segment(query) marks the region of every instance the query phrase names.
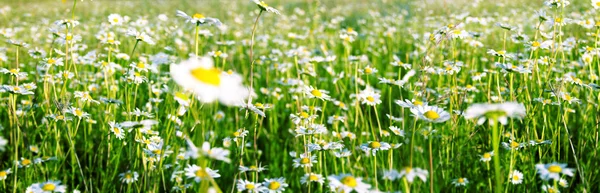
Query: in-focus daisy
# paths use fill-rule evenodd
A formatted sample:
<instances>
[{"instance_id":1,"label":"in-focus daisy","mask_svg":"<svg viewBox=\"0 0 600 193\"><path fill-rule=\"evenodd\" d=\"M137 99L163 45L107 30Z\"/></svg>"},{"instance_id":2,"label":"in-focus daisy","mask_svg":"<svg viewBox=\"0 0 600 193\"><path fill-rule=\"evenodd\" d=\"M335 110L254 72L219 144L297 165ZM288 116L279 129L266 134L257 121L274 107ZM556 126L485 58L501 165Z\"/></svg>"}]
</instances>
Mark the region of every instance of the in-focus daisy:
<instances>
[{"instance_id":1,"label":"in-focus daisy","mask_svg":"<svg viewBox=\"0 0 600 193\"><path fill-rule=\"evenodd\" d=\"M241 191L246 191L250 193L256 193L260 192L264 190L264 188L261 183L257 183L246 180L243 180L239 179L236 185L238 191L243 192Z\"/></svg>"},{"instance_id":2,"label":"in-focus daisy","mask_svg":"<svg viewBox=\"0 0 600 193\"><path fill-rule=\"evenodd\" d=\"M139 177L139 174L137 172L133 171L127 171L127 172L119 174L120 178L120 179L123 183L130 184L137 181Z\"/></svg>"},{"instance_id":3,"label":"in-focus daisy","mask_svg":"<svg viewBox=\"0 0 600 193\"><path fill-rule=\"evenodd\" d=\"M272 179L266 178L264 183L263 181L263 187L265 187L263 191L263 193L279 193L283 192L288 185L285 181L285 178L281 177L282 178L276 178Z\"/></svg>"},{"instance_id":4,"label":"in-focus daisy","mask_svg":"<svg viewBox=\"0 0 600 193\"><path fill-rule=\"evenodd\" d=\"M442 108L435 106L431 106L425 105L427 106L417 106L411 109L411 112L421 119L430 122L439 123L444 122L450 119L450 114L442 109Z\"/></svg>"},{"instance_id":5,"label":"in-focus daisy","mask_svg":"<svg viewBox=\"0 0 600 193\"><path fill-rule=\"evenodd\" d=\"M514 170L510 172L509 177L509 181L513 184L521 184L523 181L523 173L521 173L521 172L517 170Z\"/></svg>"},{"instance_id":6,"label":"in-focus daisy","mask_svg":"<svg viewBox=\"0 0 600 193\"><path fill-rule=\"evenodd\" d=\"M198 59L194 57L182 62L179 64L172 64L170 67L171 76L176 83L183 87L183 89L192 91L196 96L197 99L204 103L210 103L218 99L222 104L232 106L241 106L246 103L244 100L250 95L248 88L242 85L242 76L232 72L231 74L224 72L214 67L212 58L208 57L203 57Z\"/></svg>"},{"instance_id":7,"label":"in-focus daisy","mask_svg":"<svg viewBox=\"0 0 600 193\"><path fill-rule=\"evenodd\" d=\"M332 175L328 177L330 190L334 192L350 192L355 191L358 193L366 193L370 192L371 185L362 182L362 178L358 178L348 174L342 174L340 175Z\"/></svg>"},{"instance_id":8,"label":"in-focus daisy","mask_svg":"<svg viewBox=\"0 0 600 193\"><path fill-rule=\"evenodd\" d=\"M389 150L391 147L392 146L388 143L384 142L372 141L367 142L367 143L360 145L361 150L363 150L367 155L371 154L375 157L375 153L380 150Z\"/></svg>"},{"instance_id":9,"label":"in-focus daisy","mask_svg":"<svg viewBox=\"0 0 600 193\"><path fill-rule=\"evenodd\" d=\"M536 164L537 173L539 174L541 179L543 180L547 180L552 179L556 181L560 181L561 175L573 176L574 174L574 169L570 168L566 168L567 164L552 162L554 163L544 164Z\"/></svg>"},{"instance_id":10,"label":"in-focus daisy","mask_svg":"<svg viewBox=\"0 0 600 193\"><path fill-rule=\"evenodd\" d=\"M477 124L480 125L484 123L488 119L497 121L504 125L506 125L508 121L508 118L522 118L526 115L526 111L524 105L520 103L512 102L505 102L507 103L493 104L474 104L467 108L464 115L465 119L477 119ZM489 124L494 124L494 121L489 121L488 120Z\"/></svg>"},{"instance_id":11,"label":"in-focus daisy","mask_svg":"<svg viewBox=\"0 0 600 193\"><path fill-rule=\"evenodd\" d=\"M213 170L207 167L203 169L200 167L194 164L195 165L188 165L185 169L185 175L189 178L187 179L192 179L197 183L201 181L201 180L205 180L213 178L218 178L222 175L218 174L218 170Z\"/></svg>"}]
</instances>

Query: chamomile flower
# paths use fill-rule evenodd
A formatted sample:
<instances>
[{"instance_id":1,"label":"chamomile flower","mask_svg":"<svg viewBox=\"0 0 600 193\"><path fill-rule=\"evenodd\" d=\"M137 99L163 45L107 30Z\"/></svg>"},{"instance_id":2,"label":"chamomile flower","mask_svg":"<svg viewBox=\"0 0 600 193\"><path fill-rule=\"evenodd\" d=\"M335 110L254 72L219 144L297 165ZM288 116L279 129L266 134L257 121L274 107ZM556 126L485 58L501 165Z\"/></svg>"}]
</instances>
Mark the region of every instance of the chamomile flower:
<instances>
[{"instance_id":1,"label":"chamomile flower","mask_svg":"<svg viewBox=\"0 0 600 193\"><path fill-rule=\"evenodd\" d=\"M428 181L427 180L428 171L420 168L405 167L404 169L400 171L400 177L406 177L407 181L411 183L413 182L415 177L417 177L423 181L424 182Z\"/></svg>"},{"instance_id":2,"label":"chamomile flower","mask_svg":"<svg viewBox=\"0 0 600 193\"><path fill-rule=\"evenodd\" d=\"M50 193L59 192L63 193L66 192L66 187L65 185L61 185L61 181L56 181L50 180L50 181L39 183L32 185L33 189L33 192L38 193Z\"/></svg>"},{"instance_id":3,"label":"chamomile flower","mask_svg":"<svg viewBox=\"0 0 600 193\"><path fill-rule=\"evenodd\" d=\"M360 149L364 151L367 155L371 155L375 156L376 152L382 150L388 150L392 147L391 146L390 144L386 142L370 141L366 143L361 145L360 144Z\"/></svg>"},{"instance_id":4,"label":"chamomile flower","mask_svg":"<svg viewBox=\"0 0 600 193\"><path fill-rule=\"evenodd\" d=\"M190 16L185 13L185 12L178 10L177 11L177 16L186 19L186 23L187 22L197 25L210 25L221 26L222 24L219 19L214 18L206 17L202 14L196 13L194 15Z\"/></svg>"},{"instance_id":5,"label":"chamomile flower","mask_svg":"<svg viewBox=\"0 0 600 193\"><path fill-rule=\"evenodd\" d=\"M542 184L542 189L544 192L553 193L560 193L560 189L559 191L558 188L551 185L544 184L543 186Z\"/></svg>"},{"instance_id":6,"label":"chamomile flower","mask_svg":"<svg viewBox=\"0 0 600 193\"><path fill-rule=\"evenodd\" d=\"M108 16L108 20L111 25L122 25L124 22L124 20L122 16L118 14L111 14Z\"/></svg>"},{"instance_id":7,"label":"chamomile flower","mask_svg":"<svg viewBox=\"0 0 600 193\"><path fill-rule=\"evenodd\" d=\"M139 177L139 174L137 172L129 170L129 171L119 174L120 178L120 180L124 183L129 184L133 183L137 181Z\"/></svg>"},{"instance_id":8,"label":"chamomile flower","mask_svg":"<svg viewBox=\"0 0 600 193\"><path fill-rule=\"evenodd\" d=\"M303 184L307 184L312 182L316 182L320 184L323 184L325 180L324 179L323 175L314 173L306 173L301 177L300 182Z\"/></svg>"},{"instance_id":9,"label":"chamomile flower","mask_svg":"<svg viewBox=\"0 0 600 193\"><path fill-rule=\"evenodd\" d=\"M492 157L494 154L494 152L492 151L490 152L486 152L480 156L480 158L481 156L480 161L484 162L488 162L491 161Z\"/></svg>"},{"instance_id":10,"label":"chamomile flower","mask_svg":"<svg viewBox=\"0 0 600 193\"><path fill-rule=\"evenodd\" d=\"M185 90L189 90L193 92L198 100L204 103L210 103L216 100L220 100L220 103L231 106L242 106L249 95L249 89L242 85L242 77L235 73L229 74L221 71L213 66L213 60L209 57L203 57L198 59L194 57L182 62L178 64L172 64L170 67L171 76L175 82L181 86Z\"/></svg>"},{"instance_id":11,"label":"chamomile flower","mask_svg":"<svg viewBox=\"0 0 600 193\"><path fill-rule=\"evenodd\" d=\"M280 12L276 9L272 7L271 8L268 4L261 0L251 0L263 11L265 11L277 14L278 15L280 15Z\"/></svg>"},{"instance_id":12,"label":"chamomile flower","mask_svg":"<svg viewBox=\"0 0 600 193\"><path fill-rule=\"evenodd\" d=\"M246 180L240 180L242 179L238 180L237 185L236 183L237 190L241 192L246 191L249 193L258 193L264 190L265 186L264 188L261 183L257 183Z\"/></svg>"},{"instance_id":13,"label":"chamomile flower","mask_svg":"<svg viewBox=\"0 0 600 193\"><path fill-rule=\"evenodd\" d=\"M539 174L541 179L546 181L550 179L552 179L556 181L560 180L561 176L562 175L573 176L574 174L574 169L570 168L566 168L567 164L552 162L554 163L544 164L536 164L537 173Z\"/></svg>"},{"instance_id":14,"label":"chamomile flower","mask_svg":"<svg viewBox=\"0 0 600 193\"><path fill-rule=\"evenodd\" d=\"M323 90L317 89L311 86L306 86L304 89L305 94L310 98L317 98L323 100L331 100L330 96L328 94L329 92L325 90Z\"/></svg>"},{"instance_id":15,"label":"chamomile flower","mask_svg":"<svg viewBox=\"0 0 600 193\"><path fill-rule=\"evenodd\" d=\"M452 184L456 186L457 187L462 186L466 186L469 182L470 181L466 178L461 177L461 178L454 179L452 182Z\"/></svg>"},{"instance_id":16,"label":"chamomile flower","mask_svg":"<svg viewBox=\"0 0 600 193\"><path fill-rule=\"evenodd\" d=\"M427 106L418 106L411 109L411 112L415 115L421 119L429 122L440 123L444 122L450 119L450 114L442 109L442 108L435 106L431 106L425 105Z\"/></svg>"},{"instance_id":17,"label":"chamomile flower","mask_svg":"<svg viewBox=\"0 0 600 193\"><path fill-rule=\"evenodd\" d=\"M288 185L285 181L285 178L281 177L282 178L274 178L272 179L266 178L264 182L263 181L263 186L264 188L262 192L265 193L279 193L283 192Z\"/></svg>"},{"instance_id":18,"label":"chamomile flower","mask_svg":"<svg viewBox=\"0 0 600 193\"><path fill-rule=\"evenodd\" d=\"M185 171L185 175L189 178L187 179L192 179L197 183L198 183L203 180L207 180L215 178L219 178L221 176L218 172L218 170L213 170L207 167L203 168L200 167L194 164L195 165L189 165L184 169Z\"/></svg>"},{"instance_id":19,"label":"chamomile flower","mask_svg":"<svg viewBox=\"0 0 600 193\"><path fill-rule=\"evenodd\" d=\"M9 168L5 170L1 170L0 173L0 181L2 181L6 180L8 175L12 173L11 170L11 168Z\"/></svg>"},{"instance_id":20,"label":"chamomile flower","mask_svg":"<svg viewBox=\"0 0 600 193\"><path fill-rule=\"evenodd\" d=\"M349 174L343 174L339 175L332 175L328 177L329 183L329 187L331 191L340 193L341 192L350 192L354 191L358 193L366 193L370 192L371 185L364 183L360 177L355 177Z\"/></svg>"},{"instance_id":21,"label":"chamomile flower","mask_svg":"<svg viewBox=\"0 0 600 193\"><path fill-rule=\"evenodd\" d=\"M509 177L509 182L516 185L517 184L521 184L523 181L523 173L517 170L514 170L510 172Z\"/></svg>"},{"instance_id":22,"label":"chamomile flower","mask_svg":"<svg viewBox=\"0 0 600 193\"><path fill-rule=\"evenodd\" d=\"M303 153L297 158L293 160L293 167L296 168L300 167L305 168L309 168L313 166L313 164L317 163L315 155L309 156L308 153Z\"/></svg>"},{"instance_id":23,"label":"chamomile flower","mask_svg":"<svg viewBox=\"0 0 600 193\"><path fill-rule=\"evenodd\" d=\"M366 88L366 89L362 91L358 94L358 98L361 102L362 104L366 104L372 106L374 106L381 103L382 102L380 98L381 96L380 94L376 92L373 88L369 87Z\"/></svg>"},{"instance_id":24,"label":"chamomile flower","mask_svg":"<svg viewBox=\"0 0 600 193\"><path fill-rule=\"evenodd\" d=\"M504 125L506 125L508 121L508 118L522 118L526 115L526 111L524 105L519 103L513 102L504 102L506 103L494 104L474 104L467 108L463 116L467 119L477 119L477 124L479 125L483 124L487 119L495 121L489 121L488 120L489 124L493 124L497 121Z\"/></svg>"}]
</instances>

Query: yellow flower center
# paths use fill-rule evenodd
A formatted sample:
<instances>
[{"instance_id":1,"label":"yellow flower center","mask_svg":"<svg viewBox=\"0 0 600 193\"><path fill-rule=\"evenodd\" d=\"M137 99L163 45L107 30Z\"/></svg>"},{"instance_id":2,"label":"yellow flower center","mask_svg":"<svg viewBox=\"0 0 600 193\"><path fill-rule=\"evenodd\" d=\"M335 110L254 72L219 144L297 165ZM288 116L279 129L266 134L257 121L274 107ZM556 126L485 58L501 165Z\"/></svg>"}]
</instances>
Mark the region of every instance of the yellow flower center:
<instances>
[{"instance_id":1,"label":"yellow flower center","mask_svg":"<svg viewBox=\"0 0 600 193\"><path fill-rule=\"evenodd\" d=\"M270 183L268 187L270 190L277 190L281 185L279 182L275 181L274 181Z\"/></svg>"},{"instance_id":2,"label":"yellow flower center","mask_svg":"<svg viewBox=\"0 0 600 193\"><path fill-rule=\"evenodd\" d=\"M375 149L381 147L381 144L379 142L375 141L374 141L370 143L369 146L370 148Z\"/></svg>"},{"instance_id":3,"label":"yellow flower center","mask_svg":"<svg viewBox=\"0 0 600 193\"><path fill-rule=\"evenodd\" d=\"M369 74L373 72L372 68L368 67L367 66L364 70L365 73Z\"/></svg>"},{"instance_id":4,"label":"yellow flower center","mask_svg":"<svg viewBox=\"0 0 600 193\"><path fill-rule=\"evenodd\" d=\"M306 164L310 163L310 159L308 158L302 158L300 161L301 164Z\"/></svg>"},{"instance_id":5,"label":"yellow flower center","mask_svg":"<svg viewBox=\"0 0 600 193\"><path fill-rule=\"evenodd\" d=\"M222 52L220 51L216 51L214 55L217 56L217 57L222 55Z\"/></svg>"},{"instance_id":6,"label":"yellow flower center","mask_svg":"<svg viewBox=\"0 0 600 193\"><path fill-rule=\"evenodd\" d=\"M255 106L258 108L264 108L264 104L260 103L256 102L258 103L255 103Z\"/></svg>"},{"instance_id":7,"label":"yellow flower center","mask_svg":"<svg viewBox=\"0 0 600 193\"><path fill-rule=\"evenodd\" d=\"M548 171L554 173L559 173L563 170L562 169L560 166L556 165L552 165L548 167Z\"/></svg>"},{"instance_id":8,"label":"yellow flower center","mask_svg":"<svg viewBox=\"0 0 600 193\"><path fill-rule=\"evenodd\" d=\"M532 47L539 47L540 45L540 43L536 41L535 41L533 42L532 43Z\"/></svg>"},{"instance_id":9,"label":"yellow flower center","mask_svg":"<svg viewBox=\"0 0 600 193\"><path fill-rule=\"evenodd\" d=\"M515 175L512 176L513 181L518 181L519 180L519 176Z\"/></svg>"},{"instance_id":10,"label":"yellow flower center","mask_svg":"<svg viewBox=\"0 0 600 193\"><path fill-rule=\"evenodd\" d=\"M139 64L138 62L136 66L139 68L145 68L145 64L143 62L139 62Z\"/></svg>"},{"instance_id":11,"label":"yellow flower center","mask_svg":"<svg viewBox=\"0 0 600 193\"><path fill-rule=\"evenodd\" d=\"M200 19L205 18L205 16L201 14L197 13L192 16L194 19Z\"/></svg>"},{"instance_id":12,"label":"yellow flower center","mask_svg":"<svg viewBox=\"0 0 600 193\"><path fill-rule=\"evenodd\" d=\"M185 101L189 100L188 96L185 94L181 92L176 92L175 95L175 97L179 98Z\"/></svg>"},{"instance_id":13,"label":"yellow flower center","mask_svg":"<svg viewBox=\"0 0 600 193\"><path fill-rule=\"evenodd\" d=\"M485 159L490 159L491 158L491 154L489 153L484 153L482 157Z\"/></svg>"},{"instance_id":14,"label":"yellow flower center","mask_svg":"<svg viewBox=\"0 0 600 193\"><path fill-rule=\"evenodd\" d=\"M300 115L301 117L306 119L307 118L309 117L309 114L305 112L301 112Z\"/></svg>"},{"instance_id":15,"label":"yellow flower center","mask_svg":"<svg viewBox=\"0 0 600 193\"><path fill-rule=\"evenodd\" d=\"M247 184L246 183L245 188L249 190L253 190L255 188L254 184Z\"/></svg>"},{"instance_id":16,"label":"yellow flower center","mask_svg":"<svg viewBox=\"0 0 600 193\"><path fill-rule=\"evenodd\" d=\"M464 183L465 182L464 178L460 178L456 181L459 183Z\"/></svg>"},{"instance_id":17,"label":"yellow flower center","mask_svg":"<svg viewBox=\"0 0 600 193\"><path fill-rule=\"evenodd\" d=\"M75 115L78 116L82 116L83 115L83 111L82 111L78 109L75 110Z\"/></svg>"},{"instance_id":18,"label":"yellow flower center","mask_svg":"<svg viewBox=\"0 0 600 193\"><path fill-rule=\"evenodd\" d=\"M233 134L235 137L239 137L240 136L240 132L236 132L238 131L234 132Z\"/></svg>"},{"instance_id":19,"label":"yellow flower center","mask_svg":"<svg viewBox=\"0 0 600 193\"><path fill-rule=\"evenodd\" d=\"M505 51L498 51L497 53L500 55L503 55L507 52Z\"/></svg>"},{"instance_id":20,"label":"yellow flower center","mask_svg":"<svg viewBox=\"0 0 600 193\"><path fill-rule=\"evenodd\" d=\"M0 178L6 177L7 176L7 172L5 171L0 171Z\"/></svg>"},{"instance_id":21,"label":"yellow flower center","mask_svg":"<svg viewBox=\"0 0 600 193\"><path fill-rule=\"evenodd\" d=\"M201 169L199 169L194 173L196 177L202 178L207 177L207 173L203 170Z\"/></svg>"},{"instance_id":22,"label":"yellow flower center","mask_svg":"<svg viewBox=\"0 0 600 193\"><path fill-rule=\"evenodd\" d=\"M375 101L374 97L370 96L368 96L367 95L366 100L370 102L374 102Z\"/></svg>"},{"instance_id":23,"label":"yellow flower center","mask_svg":"<svg viewBox=\"0 0 600 193\"><path fill-rule=\"evenodd\" d=\"M119 19L118 18L114 18L113 21L114 23L118 23L119 21Z\"/></svg>"},{"instance_id":24,"label":"yellow flower center","mask_svg":"<svg viewBox=\"0 0 600 193\"><path fill-rule=\"evenodd\" d=\"M48 183L42 186L42 190L47 191L54 191L56 187L55 185L51 183Z\"/></svg>"},{"instance_id":25,"label":"yellow flower center","mask_svg":"<svg viewBox=\"0 0 600 193\"><path fill-rule=\"evenodd\" d=\"M318 98L322 97L322 92L317 89L313 89L311 92L312 95L316 97L320 97Z\"/></svg>"},{"instance_id":26,"label":"yellow flower center","mask_svg":"<svg viewBox=\"0 0 600 193\"><path fill-rule=\"evenodd\" d=\"M255 166L250 166L249 169L252 170L256 170L259 169Z\"/></svg>"},{"instance_id":27,"label":"yellow flower center","mask_svg":"<svg viewBox=\"0 0 600 193\"><path fill-rule=\"evenodd\" d=\"M215 86L219 86L220 84L220 72L218 69L214 68L210 69L201 68L197 68L192 70L191 69L191 74L194 78L203 83Z\"/></svg>"},{"instance_id":28,"label":"yellow flower center","mask_svg":"<svg viewBox=\"0 0 600 193\"><path fill-rule=\"evenodd\" d=\"M318 176L316 175L310 175L309 178L310 181L317 181L318 180Z\"/></svg>"},{"instance_id":29,"label":"yellow flower center","mask_svg":"<svg viewBox=\"0 0 600 193\"><path fill-rule=\"evenodd\" d=\"M565 100L569 101L573 99L572 98L569 94L564 94L564 96Z\"/></svg>"},{"instance_id":30,"label":"yellow flower center","mask_svg":"<svg viewBox=\"0 0 600 193\"><path fill-rule=\"evenodd\" d=\"M17 74L19 71L16 69L12 69L8 71L13 74Z\"/></svg>"},{"instance_id":31,"label":"yellow flower center","mask_svg":"<svg viewBox=\"0 0 600 193\"><path fill-rule=\"evenodd\" d=\"M132 179L132 174L128 173L126 174L125 174L124 178L130 180L128 179Z\"/></svg>"},{"instance_id":32,"label":"yellow flower center","mask_svg":"<svg viewBox=\"0 0 600 193\"><path fill-rule=\"evenodd\" d=\"M56 61L55 60L51 58L52 59L48 59L47 63L50 64L55 64Z\"/></svg>"},{"instance_id":33,"label":"yellow flower center","mask_svg":"<svg viewBox=\"0 0 600 193\"><path fill-rule=\"evenodd\" d=\"M22 165L27 165L31 164L31 160L27 159L23 159L25 160L22 160L21 164L22 162Z\"/></svg>"},{"instance_id":34,"label":"yellow flower center","mask_svg":"<svg viewBox=\"0 0 600 193\"><path fill-rule=\"evenodd\" d=\"M520 144L514 141L513 140L510 144L511 147L513 148L517 148L521 145Z\"/></svg>"},{"instance_id":35,"label":"yellow flower center","mask_svg":"<svg viewBox=\"0 0 600 193\"><path fill-rule=\"evenodd\" d=\"M562 22L562 18L558 17L556 17L555 20L556 23L558 23Z\"/></svg>"},{"instance_id":36,"label":"yellow flower center","mask_svg":"<svg viewBox=\"0 0 600 193\"><path fill-rule=\"evenodd\" d=\"M440 116L437 112L430 110L426 112L425 111L424 116L427 118L432 120L436 120L436 119L440 118Z\"/></svg>"},{"instance_id":37,"label":"yellow flower center","mask_svg":"<svg viewBox=\"0 0 600 193\"><path fill-rule=\"evenodd\" d=\"M117 135L121 133L119 129L120 128L114 128L113 130L116 135L117 133Z\"/></svg>"},{"instance_id":38,"label":"yellow flower center","mask_svg":"<svg viewBox=\"0 0 600 193\"><path fill-rule=\"evenodd\" d=\"M407 167L404 169L407 174L410 173L411 173L412 169L411 167Z\"/></svg>"},{"instance_id":39,"label":"yellow flower center","mask_svg":"<svg viewBox=\"0 0 600 193\"><path fill-rule=\"evenodd\" d=\"M357 182L355 178L351 176L346 176L341 179L341 182L345 185L350 187L353 188L357 186Z\"/></svg>"}]
</instances>

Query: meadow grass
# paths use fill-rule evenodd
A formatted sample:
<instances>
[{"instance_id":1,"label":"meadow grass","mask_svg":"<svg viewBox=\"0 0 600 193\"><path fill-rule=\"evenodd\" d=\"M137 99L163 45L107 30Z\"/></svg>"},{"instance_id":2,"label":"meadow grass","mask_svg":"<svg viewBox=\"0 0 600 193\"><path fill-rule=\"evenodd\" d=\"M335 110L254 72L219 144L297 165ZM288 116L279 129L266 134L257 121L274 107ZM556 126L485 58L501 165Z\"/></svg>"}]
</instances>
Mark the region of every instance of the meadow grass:
<instances>
[{"instance_id":1,"label":"meadow grass","mask_svg":"<svg viewBox=\"0 0 600 193\"><path fill-rule=\"evenodd\" d=\"M599 50L600 21L595 0L503 1L382 0L374 1L347 0L335 1L308 0L236 1L69 1L4 1L0 10L0 81L0 192L367 192L598 192L600 182L598 128L600 121Z\"/></svg>"}]
</instances>

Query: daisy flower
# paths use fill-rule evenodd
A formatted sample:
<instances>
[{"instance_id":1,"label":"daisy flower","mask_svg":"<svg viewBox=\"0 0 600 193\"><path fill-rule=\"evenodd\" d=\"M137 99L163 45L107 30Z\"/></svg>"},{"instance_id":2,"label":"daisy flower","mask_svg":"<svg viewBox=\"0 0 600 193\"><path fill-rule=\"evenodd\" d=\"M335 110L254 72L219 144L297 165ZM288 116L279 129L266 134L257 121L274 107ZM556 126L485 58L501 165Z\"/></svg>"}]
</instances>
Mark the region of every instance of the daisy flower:
<instances>
[{"instance_id":1,"label":"daisy flower","mask_svg":"<svg viewBox=\"0 0 600 193\"><path fill-rule=\"evenodd\" d=\"M362 104L366 104L372 106L374 106L381 103L382 102L380 98L381 96L379 93L375 92L375 90L370 87L367 87L365 90L361 91L358 95L358 97Z\"/></svg>"},{"instance_id":2,"label":"daisy flower","mask_svg":"<svg viewBox=\"0 0 600 193\"><path fill-rule=\"evenodd\" d=\"M463 177L455 179L452 182L452 184L456 186L457 187L462 186L466 186L469 182L467 178L461 178Z\"/></svg>"},{"instance_id":3,"label":"daisy flower","mask_svg":"<svg viewBox=\"0 0 600 193\"><path fill-rule=\"evenodd\" d=\"M59 192L63 193L66 192L66 187L65 185L61 185L61 182L59 181L53 181L51 180L46 182L40 183L36 183L36 184L32 185L34 191L32 192L41 193L48 193ZM38 186L33 186L36 185Z\"/></svg>"},{"instance_id":4,"label":"daisy flower","mask_svg":"<svg viewBox=\"0 0 600 193\"><path fill-rule=\"evenodd\" d=\"M123 17L121 15L117 14L111 14L108 16L108 20L111 25L122 25L124 21Z\"/></svg>"},{"instance_id":5,"label":"daisy flower","mask_svg":"<svg viewBox=\"0 0 600 193\"><path fill-rule=\"evenodd\" d=\"M406 108L413 108L419 106L425 106L429 103L425 102L424 102L418 99L413 99L411 100L406 99L402 100L396 100L395 103L400 106Z\"/></svg>"},{"instance_id":6,"label":"daisy flower","mask_svg":"<svg viewBox=\"0 0 600 193\"><path fill-rule=\"evenodd\" d=\"M484 162L488 162L491 161L492 157L494 154L494 152L492 151L490 152L485 152L482 156L481 154L480 158L481 156L480 161Z\"/></svg>"},{"instance_id":7,"label":"daisy flower","mask_svg":"<svg viewBox=\"0 0 600 193\"><path fill-rule=\"evenodd\" d=\"M266 178L264 183L263 181L263 187L265 187L262 192L265 193L279 193L283 192L288 185L285 181L285 178L281 177L282 178L276 178L272 179Z\"/></svg>"},{"instance_id":8,"label":"daisy flower","mask_svg":"<svg viewBox=\"0 0 600 193\"><path fill-rule=\"evenodd\" d=\"M207 167L203 169L200 167L194 164L195 165L189 165L184 169L185 171L185 175L189 178L187 179L192 179L196 182L198 183L202 180L205 180L213 178L218 178L222 175L218 174L218 170L213 170Z\"/></svg>"},{"instance_id":9,"label":"daisy flower","mask_svg":"<svg viewBox=\"0 0 600 193\"><path fill-rule=\"evenodd\" d=\"M600 7L600 0L592 0L591 3L594 8L595 9L599 9Z\"/></svg>"},{"instance_id":10,"label":"daisy flower","mask_svg":"<svg viewBox=\"0 0 600 193\"><path fill-rule=\"evenodd\" d=\"M300 181L302 184L306 184L312 182L316 182L320 184L322 184L324 183L324 179L323 175L314 173L306 173L305 175L301 177Z\"/></svg>"},{"instance_id":11,"label":"daisy flower","mask_svg":"<svg viewBox=\"0 0 600 193\"><path fill-rule=\"evenodd\" d=\"M252 2L253 2L262 10L260 11L265 11L277 14L278 15L280 15L280 12L278 10L267 5L264 1L260 0L252 0Z\"/></svg>"},{"instance_id":12,"label":"daisy flower","mask_svg":"<svg viewBox=\"0 0 600 193\"><path fill-rule=\"evenodd\" d=\"M358 178L348 174L342 174L340 175L332 175L328 177L330 190L334 192L350 192L355 191L358 193L366 193L370 192L371 185L362 182L362 178Z\"/></svg>"},{"instance_id":13,"label":"daisy flower","mask_svg":"<svg viewBox=\"0 0 600 193\"><path fill-rule=\"evenodd\" d=\"M544 184L543 186L542 184L542 189L544 192L553 193L560 193L560 192L556 187L549 185Z\"/></svg>"},{"instance_id":14,"label":"daisy flower","mask_svg":"<svg viewBox=\"0 0 600 193\"><path fill-rule=\"evenodd\" d=\"M186 19L186 22L192 23L198 25L210 25L221 26L222 24L219 19L214 18L206 17L202 14L196 13L194 15L190 16L185 13L185 12L178 10L177 9L176 14L177 16Z\"/></svg>"},{"instance_id":15,"label":"daisy flower","mask_svg":"<svg viewBox=\"0 0 600 193\"><path fill-rule=\"evenodd\" d=\"M428 181L427 180L428 171L420 168L405 167L401 172L400 170L400 178L402 177L406 177L408 181L408 182L412 183L415 177L417 177L423 181L424 182Z\"/></svg>"},{"instance_id":16,"label":"daisy flower","mask_svg":"<svg viewBox=\"0 0 600 193\"><path fill-rule=\"evenodd\" d=\"M293 166L294 168L303 167L312 167L313 163L317 163L315 155L311 156L310 157L307 153L303 153L297 158L293 160Z\"/></svg>"},{"instance_id":17,"label":"daisy flower","mask_svg":"<svg viewBox=\"0 0 600 193\"><path fill-rule=\"evenodd\" d=\"M480 125L484 123L488 119L495 121L487 121L492 125L497 121L506 126L508 118L522 118L526 115L526 111L524 105L520 103L512 102L504 102L506 103L494 104L474 104L467 108L464 115L465 119L477 119L477 124Z\"/></svg>"},{"instance_id":18,"label":"daisy flower","mask_svg":"<svg viewBox=\"0 0 600 193\"><path fill-rule=\"evenodd\" d=\"M185 90L189 90L193 92L198 100L204 103L210 103L218 99L222 104L230 106L243 106L245 100L249 95L249 89L242 85L242 76L232 72L231 74L224 72L214 67L212 58L208 57L196 58L194 57L182 62L178 64L172 64L170 67L170 73L173 80Z\"/></svg>"},{"instance_id":19,"label":"daisy flower","mask_svg":"<svg viewBox=\"0 0 600 193\"><path fill-rule=\"evenodd\" d=\"M304 93L310 98L317 98L323 100L331 100L330 96L328 95L329 91L317 89L311 86L306 86L304 89Z\"/></svg>"},{"instance_id":20,"label":"daisy flower","mask_svg":"<svg viewBox=\"0 0 600 193\"><path fill-rule=\"evenodd\" d=\"M509 177L509 181L513 184L521 184L523 181L523 173L521 173L521 172L517 170L514 170L510 172Z\"/></svg>"},{"instance_id":21,"label":"daisy flower","mask_svg":"<svg viewBox=\"0 0 600 193\"><path fill-rule=\"evenodd\" d=\"M372 141L367 142L367 143L360 145L361 150L363 150L367 155L371 154L375 157L375 153L380 150L389 150L391 147L392 146L388 143L384 142Z\"/></svg>"},{"instance_id":22,"label":"daisy flower","mask_svg":"<svg viewBox=\"0 0 600 193\"><path fill-rule=\"evenodd\" d=\"M130 171L128 171L124 173L119 174L120 178L120 179L123 183L130 184L137 181L139 177L139 174L137 172L133 171L133 172L129 170Z\"/></svg>"},{"instance_id":23,"label":"daisy flower","mask_svg":"<svg viewBox=\"0 0 600 193\"><path fill-rule=\"evenodd\" d=\"M240 180L242 179L238 180L237 185L236 183L237 190L241 192L246 191L250 193L258 193L264 190L265 187L264 186L263 188L261 183L257 183L246 180Z\"/></svg>"},{"instance_id":24,"label":"daisy flower","mask_svg":"<svg viewBox=\"0 0 600 193\"><path fill-rule=\"evenodd\" d=\"M427 105L423 106L418 106L411 109L411 112L421 119L425 120L429 122L440 123L444 122L450 119L450 114L442 109L436 106L430 106Z\"/></svg>"},{"instance_id":25,"label":"daisy flower","mask_svg":"<svg viewBox=\"0 0 600 193\"><path fill-rule=\"evenodd\" d=\"M552 179L556 181L560 180L561 175L573 176L574 174L574 169L570 168L566 168L567 164L552 162L554 163L544 164L536 164L537 173L539 174L541 179L543 180L547 180Z\"/></svg>"},{"instance_id":26,"label":"daisy flower","mask_svg":"<svg viewBox=\"0 0 600 193\"><path fill-rule=\"evenodd\" d=\"M2 181L7 179L8 174L9 174L13 173L11 172L11 168L8 168L8 169L0 171L0 180L2 180Z\"/></svg>"}]
</instances>

